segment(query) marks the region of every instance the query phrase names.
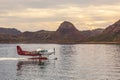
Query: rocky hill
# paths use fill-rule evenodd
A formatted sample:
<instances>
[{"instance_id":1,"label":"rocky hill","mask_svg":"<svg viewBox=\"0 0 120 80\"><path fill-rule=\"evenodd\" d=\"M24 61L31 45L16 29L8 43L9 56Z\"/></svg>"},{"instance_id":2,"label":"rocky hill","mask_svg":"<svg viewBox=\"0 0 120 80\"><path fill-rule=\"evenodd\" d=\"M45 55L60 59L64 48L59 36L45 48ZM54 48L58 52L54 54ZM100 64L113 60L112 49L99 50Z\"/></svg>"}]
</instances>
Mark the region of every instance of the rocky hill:
<instances>
[{"instance_id":1,"label":"rocky hill","mask_svg":"<svg viewBox=\"0 0 120 80\"><path fill-rule=\"evenodd\" d=\"M106 28L103 32L103 34L107 34L110 33L108 34L113 33L119 33L120 31L120 20L118 20L118 21L111 25Z\"/></svg>"},{"instance_id":2,"label":"rocky hill","mask_svg":"<svg viewBox=\"0 0 120 80\"><path fill-rule=\"evenodd\" d=\"M87 41L88 38L100 35L104 30L104 29L99 28L97 29L91 30L81 31L82 35L84 35L84 36Z\"/></svg>"},{"instance_id":3,"label":"rocky hill","mask_svg":"<svg viewBox=\"0 0 120 80\"><path fill-rule=\"evenodd\" d=\"M97 36L89 38L88 42L89 41L100 42L114 42L119 43L120 41L120 20L118 20L118 21L111 25L106 28L103 32L103 33Z\"/></svg>"},{"instance_id":4,"label":"rocky hill","mask_svg":"<svg viewBox=\"0 0 120 80\"><path fill-rule=\"evenodd\" d=\"M57 39L57 42L60 43L69 43L82 42L84 39L84 35L82 35L82 33L77 29L76 28L71 22L65 21L64 22L60 24L59 28L56 30L52 36L52 39L55 39L53 40Z\"/></svg>"},{"instance_id":5,"label":"rocky hill","mask_svg":"<svg viewBox=\"0 0 120 80\"><path fill-rule=\"evenodd\" d=\"M65 21L63 23L62 22L56 32L60 33L61 34L68 34L75 33L79 33L79 30L77 29L76 28L71 22Z\"/></svg>"},{"instance_id":6,"label":"rocky hill","mask_svg":"<svg viewBox=\"0 0 120 80\"><path fill-rule=\"evenodd\" d=\"M21 31L18 30L14 28L0 28L0 34L4 34L15 35L21 34Z\"/></svg>"}]
</instances>

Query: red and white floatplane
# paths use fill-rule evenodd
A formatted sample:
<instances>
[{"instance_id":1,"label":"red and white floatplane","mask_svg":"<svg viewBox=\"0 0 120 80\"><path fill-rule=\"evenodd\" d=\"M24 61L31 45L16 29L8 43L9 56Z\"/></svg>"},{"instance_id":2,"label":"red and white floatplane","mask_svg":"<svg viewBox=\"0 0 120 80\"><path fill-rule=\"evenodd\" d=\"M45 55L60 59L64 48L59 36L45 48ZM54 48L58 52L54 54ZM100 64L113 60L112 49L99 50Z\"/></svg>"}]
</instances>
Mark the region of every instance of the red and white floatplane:
<instances>
[{"instance_id":1,"label":"red and white floatplane","mask_svg":"<svg viewBox=\"0 0 120 80\"><path fill-rule=\"evenodd\" d=\"M28 51L22 50L20 46L17 46L17 51L18 55L28 56L32 56L33 57L28 59L39 60L48 60L50 55L55 54L55 48L51 50L41 49L40 48L35 50L36 51ZM57 58L56 57L56 59L57 59Z\"/></svg>"}]
</instances>

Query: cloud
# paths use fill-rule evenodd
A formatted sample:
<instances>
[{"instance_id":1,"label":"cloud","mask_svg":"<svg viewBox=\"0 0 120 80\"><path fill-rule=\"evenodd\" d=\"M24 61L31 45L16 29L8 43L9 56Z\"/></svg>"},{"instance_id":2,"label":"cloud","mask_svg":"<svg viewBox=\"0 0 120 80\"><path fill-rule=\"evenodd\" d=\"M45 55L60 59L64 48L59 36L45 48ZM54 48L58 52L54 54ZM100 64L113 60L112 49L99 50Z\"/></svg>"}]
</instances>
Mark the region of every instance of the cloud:
<instances>
[{"instance_id":1,"label":"cloud","mask_svg":"<svg viewBox=\"0 0 120 80\"><path fill-rule=\"evenodd\" d=\"M98 5L106 5L120 3L119 0L0 0L0 8L3 9L14 10L14 9L18 10L18 9L33 8L56 8L61 7L65 5L69 5L73 6L71 5L83 6Z\"/></svg>"},{"instance_id":2,"label":"cloud","mask_svg":"<svg viewBox=\"0 0 120 80\"><path fill-rule=\"evenodd\" d=\"M70 21L80 30L92 29L102 27L100 28L104 28L118 20L120 16L119 14L120 8L120 4L119 0L80 0L46 0L8 0L0 0L0 26L13 27L17 28L23 31L29 30L32 31L40 30L41 29L56 30L61 22L65 20ZM32 27L33 27L33 29L29 28Z\"/></svg>"}]
</instances>

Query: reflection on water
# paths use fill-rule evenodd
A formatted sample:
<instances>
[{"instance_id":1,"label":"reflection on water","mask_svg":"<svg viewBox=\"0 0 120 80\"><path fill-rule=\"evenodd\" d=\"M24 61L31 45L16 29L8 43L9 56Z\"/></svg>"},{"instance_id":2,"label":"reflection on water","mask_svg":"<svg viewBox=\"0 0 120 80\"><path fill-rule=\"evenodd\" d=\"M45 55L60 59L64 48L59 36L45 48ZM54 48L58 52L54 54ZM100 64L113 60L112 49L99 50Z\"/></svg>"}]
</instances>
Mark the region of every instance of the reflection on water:
<instances>
[{"instance_id":1,"label":"reflection on water","mask_svg":"<svg viewBox=\"0 0 120 80\"><path fill-rule=\"evenodd\" d=\"M56 48L56 58L57 56L58 60L51 60L53 59L43 62L42 62L30 60L27 59L28 57L21 56L17 55L15 46L17 45L15 44L1 44L0 47L0 79L3 80L120 80L120 45L108 45L86 44L67 45L63 45L47 44L18 44L21 45L23 49L28 50L33 50L40 47L46 48L48 49L52 47L52 48Z\"/></svg>"},{"instance_id":2,"label":"reflection on water","mask_svg":"<svg viewBox=\"0 0 120 80\"><path fill-rule=\"evenodd\" d=\"M25 66L32 65L37 65L41 67L42 68L44 68L45 65L46 67L45 62L39 61L29 60L31 61L18 61L17 66L17 71L20 71L23 65L25 69Z\"/></svg>"}]
</instances>

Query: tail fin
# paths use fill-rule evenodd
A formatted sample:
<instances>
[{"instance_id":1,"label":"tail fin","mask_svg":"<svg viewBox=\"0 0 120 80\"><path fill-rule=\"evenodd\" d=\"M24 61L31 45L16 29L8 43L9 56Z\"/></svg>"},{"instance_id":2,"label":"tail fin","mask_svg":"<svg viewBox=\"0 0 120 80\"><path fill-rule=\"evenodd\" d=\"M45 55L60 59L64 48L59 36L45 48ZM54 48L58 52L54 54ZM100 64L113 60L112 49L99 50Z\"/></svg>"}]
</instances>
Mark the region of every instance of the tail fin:
<instances>
[{"instance_id":1,"label":"tail fin","mask_svg":"<svg viewBox=\"0 0 120 80\"><path fill-rule=\"evenodd\" d=\"M17 46L17 53L20 55L22 52L22 50L20 46Z\"/></svg>"}]
</instances>

